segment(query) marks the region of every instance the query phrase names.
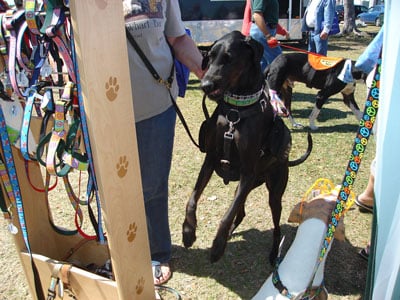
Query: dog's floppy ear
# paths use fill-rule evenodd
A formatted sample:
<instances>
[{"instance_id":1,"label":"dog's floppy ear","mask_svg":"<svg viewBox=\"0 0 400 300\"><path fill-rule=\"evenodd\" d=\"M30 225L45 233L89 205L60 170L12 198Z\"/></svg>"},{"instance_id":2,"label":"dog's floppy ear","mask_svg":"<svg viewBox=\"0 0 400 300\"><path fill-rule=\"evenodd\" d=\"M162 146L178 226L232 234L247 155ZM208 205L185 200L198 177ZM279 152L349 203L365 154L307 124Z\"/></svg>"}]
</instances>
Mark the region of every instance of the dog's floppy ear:
<instances>
[{"instance_id":1,"label":"dog's floppy ear","mask_svg":"<svg viewBox=\"0 0 400 300\"><path fill-rule=\"evenodd\" d=\"M209 58L208 53L204 55L203 58L201 67L203 71L204 70L207 69L209 62Z\"/></svg>"},{"instance_id":2,"label":"dog's floppy ear","mask_svg":"<svg viewBox=\"0 0 400 300\"><path fill-rule=\"evenodd\" d=\"M203 71L204 70L208 68L209 62L209 54L211 50L217 42L218 41L214 41L214 43L210 46L206 48L209 50L205 51L206 50L201 51L203 55L202 66L201 66Z\"/></svg>"},{"instance_id":3,"label":"dog's floppy ear","mask_svg":"<svg viewBox=\"0 0 400 300\"><path fill-rule=\"evenodd\" d=\"M250 46L253 51L254 55L254 62L259 64L261 60L264 50L263 46L257 41L251 37L250 36L246 36L245 39L246 43Z\"/></svg>"}]
</instances>

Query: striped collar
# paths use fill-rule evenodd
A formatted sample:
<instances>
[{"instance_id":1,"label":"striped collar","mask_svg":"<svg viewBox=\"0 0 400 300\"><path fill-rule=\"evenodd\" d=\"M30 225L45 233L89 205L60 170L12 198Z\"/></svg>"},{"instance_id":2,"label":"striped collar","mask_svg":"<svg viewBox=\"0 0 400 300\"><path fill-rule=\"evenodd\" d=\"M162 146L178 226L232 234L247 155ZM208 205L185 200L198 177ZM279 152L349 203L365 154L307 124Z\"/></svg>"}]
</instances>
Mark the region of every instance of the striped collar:
<instances>
[{"instance_id":1,"label":"striped collar","mask_svg":"<svg viewBox=\"0 0 400 300\"><path fill-rule=\"evenodd\" d=\"M225 93L224 96L224 101L229 104L236 106L248 106L253 104L259 100L264 90L262 87L259 91L253 94L249 95L238 95L230 93Z\"/></svg>"}]
</instances>

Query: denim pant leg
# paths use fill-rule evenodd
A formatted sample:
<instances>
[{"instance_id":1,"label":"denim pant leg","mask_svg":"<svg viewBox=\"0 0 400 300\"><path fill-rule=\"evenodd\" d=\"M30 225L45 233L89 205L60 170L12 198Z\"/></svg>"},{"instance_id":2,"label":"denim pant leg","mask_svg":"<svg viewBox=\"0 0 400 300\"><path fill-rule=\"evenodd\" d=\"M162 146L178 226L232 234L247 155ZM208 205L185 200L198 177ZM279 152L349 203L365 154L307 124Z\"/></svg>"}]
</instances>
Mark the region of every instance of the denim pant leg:
<instances>
[{"instance_id":1,"label":"denim pant leg","mask_svg":"<svg viewBox=\"0 0 400 300\"><path fill-rule=\"evenodd\" d=\"M152 118L136 123L136 129L139 155L142 184L145 206L148 232L151 254L151 259L162 263L170 261L171 255L171 239L168 216L168 182L171 165L174 136L175 131L176 113L172 105L168 110Z\"/></svg>"},{"instance_id":2,"label":"denim pant leg","mask_svg":"<svg viewBox=\"0 0 400 300\"><path fill-rule=\"evenodd\" d=\"M263 45L264 50L262 59L261 60L261 68L263 72L267 66L278 56L282 53L281 47L279 46L278 46L274 48L270 48L267 43L267 41L264 35L257 25L253 23L251 26L250 32L250 36L256 40ZM276 32L276 29L273 29L269 28L269 31L271 35L275 36Z\"/></svg>"},{"instance_id":3,"label":"denim pant leg","mask_svg":"<svg viewBox=\"0 0 400 300\"><path fill-rule=\"evenodd\" d=\"M314 32L310 32L309 34L309 38L308 51L326 56L327 55L328 45L328 39L324 40L323 41L320 37L320 34L314 34Z\"/></svg>"}]
</instances>

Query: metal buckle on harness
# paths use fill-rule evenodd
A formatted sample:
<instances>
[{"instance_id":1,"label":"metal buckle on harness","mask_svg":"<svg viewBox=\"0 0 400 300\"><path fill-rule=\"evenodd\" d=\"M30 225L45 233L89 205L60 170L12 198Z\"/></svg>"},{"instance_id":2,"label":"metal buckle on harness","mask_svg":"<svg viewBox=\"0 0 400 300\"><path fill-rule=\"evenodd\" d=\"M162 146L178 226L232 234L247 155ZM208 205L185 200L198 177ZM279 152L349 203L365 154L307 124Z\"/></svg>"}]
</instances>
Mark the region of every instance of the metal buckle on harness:
<instances>
[{"instance_id":1,"label":"metal buckle on harness","mask_svg":"<svg viewBox=\"0 0 400 300\"><path fill-rule=\"evenodd\" d=\"M224 133L224 139L233 140L233 135L234 137L233 132L229 131L228 131Z\"/></svg>"},{"instance_id":2,"label":"metal buckle on harness","mask_svg":"<svg viewBox=\"0 0 400 300\"><path fill-rule=\"evenodd\" d=\"M233 134L235 130L234 125L238 123L240 120L240 115L238 110L236 109L230 109L227 113L225 117L226 119L229 123L229 130L224 133L224 139L233 140Z\"/></svg>"},{"instance_id":3,"label":"metal buckle on harness","mask_svg":"<svg viewBox=\"0 0 400 300\"><path fill-rule=\"evenodd\" d=\"M238 110L236 109L230 109L227 113L225 117L230 124L230 127L236 124L240 121L240 114ZM235 117L236 115L236 119L232 119L230 118Z\"/></svg>"},{"instance_id":4,"label":"metal buckle on harness","mask_svg":"<svg viewBox=\"0 0 400 300\"><path fill-rule=\"evenodd\" d=\"M267 107L267 103L265 99L261 99L259 102L261 107L261 111L264 112L265 112L265 111Z\"/></svg>"}]
</instances>

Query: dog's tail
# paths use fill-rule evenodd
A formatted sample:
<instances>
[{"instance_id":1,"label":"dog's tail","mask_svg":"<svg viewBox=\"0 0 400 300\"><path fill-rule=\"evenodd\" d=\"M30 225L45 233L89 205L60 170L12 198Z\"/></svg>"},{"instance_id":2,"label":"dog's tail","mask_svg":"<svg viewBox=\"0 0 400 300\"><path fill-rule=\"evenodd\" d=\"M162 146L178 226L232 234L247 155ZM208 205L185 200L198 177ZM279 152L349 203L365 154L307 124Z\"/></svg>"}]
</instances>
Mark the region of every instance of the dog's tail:
<instances>
[{"instance_id":1,"label":"dog's tail","mask_svg":"<svg viewBox=\"0 0 400 300\"><path fill-rule=\"evenodd\" d=\"M311 134L312 133L308 132L307 141L308 139L308 147L305 153L299 158L295 160L291 161L288 162L289 167L297 166L298 165L302 163L308 158L311 153L313 147L313 143Z\"/></svg>"}]
</instances>

